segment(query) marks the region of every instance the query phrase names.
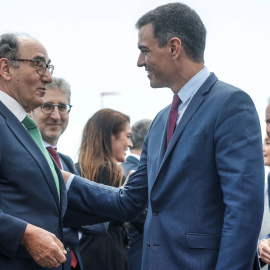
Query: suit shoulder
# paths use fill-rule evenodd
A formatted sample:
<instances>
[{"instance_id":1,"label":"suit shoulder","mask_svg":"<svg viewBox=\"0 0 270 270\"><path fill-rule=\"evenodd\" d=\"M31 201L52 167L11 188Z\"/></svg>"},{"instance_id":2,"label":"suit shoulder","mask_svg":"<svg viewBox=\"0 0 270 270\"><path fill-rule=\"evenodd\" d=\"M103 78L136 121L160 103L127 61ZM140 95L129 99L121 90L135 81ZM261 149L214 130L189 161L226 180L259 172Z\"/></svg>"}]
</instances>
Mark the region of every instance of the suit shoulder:
<instances>
[{"instance_id":1,"label":"suit shoulder","mask_svg":"<svg viewBox=\"0 0 270 270\"><path fill-rule=\"evenodd\" d=\"M67 164L72 164L72 166L74 166L74 162L73 161L69 156L62 153L58 152L59 155L62 160Z\"/></svg>"}]
</instances>

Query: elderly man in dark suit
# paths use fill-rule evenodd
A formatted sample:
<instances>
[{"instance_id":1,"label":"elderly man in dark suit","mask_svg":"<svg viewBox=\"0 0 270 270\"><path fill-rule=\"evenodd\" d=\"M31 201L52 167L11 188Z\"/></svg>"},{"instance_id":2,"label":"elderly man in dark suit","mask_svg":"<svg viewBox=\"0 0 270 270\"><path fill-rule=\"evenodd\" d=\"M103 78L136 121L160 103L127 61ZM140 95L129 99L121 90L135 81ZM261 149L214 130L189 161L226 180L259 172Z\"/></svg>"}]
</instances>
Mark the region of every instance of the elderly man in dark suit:
<instances>
[{"instance_id":1,"label":"elderly man in dark suit","mask_svg":"<svg viewBox=\"0 0 270 270\"><path fill-rule=\"evenodd\" d=\"M18 269L25 270L41 267L57 267L66 260L65 256L66 252L60 240L62 233L62 220L67 205L65 186L60 171L55 169L54 164L40 143L41 139L37 129L26 113L43 104L43 97L46 91L46 84L51 82L53 69L46 50L42 44L36 40L27 36L20 36L12 34L5 34L0 37L0 161L0 269L13 270Z\"/></svg>"},{"instance_id":2,"label":"elderly man in dark suit","mask_svg":"<svg viewBox=\"0 0 270 270\"><path fill-rule=\"evenodd\" d=\"M0 270L11 270L48 269L53 267L58 270L63 269L62 265L66 260L67 252L62 244L63 238L63 219L67 206L66 187L59 167L43 145L40 133L35 123L27 114L43 104L47 84L52 82L53 65L51 65L46 49L40 42L26 35L10 34L2 34L0 40L0 176ZM56 110L68 110L68 106L57 106ZM96 222L105 220L97 218ZM55 124L52 131L58 128Z\"/></svg>"}]
</instances>

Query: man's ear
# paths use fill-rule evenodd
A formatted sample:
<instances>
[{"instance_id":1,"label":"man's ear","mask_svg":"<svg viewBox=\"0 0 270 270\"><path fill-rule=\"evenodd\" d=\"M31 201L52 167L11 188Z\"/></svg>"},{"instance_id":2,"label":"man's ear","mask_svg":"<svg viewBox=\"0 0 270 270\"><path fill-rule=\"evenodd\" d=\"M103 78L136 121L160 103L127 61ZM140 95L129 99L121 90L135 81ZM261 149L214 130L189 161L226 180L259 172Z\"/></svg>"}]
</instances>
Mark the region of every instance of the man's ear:
<instances>
[{"instance_id":1,"label":"man's ear","mask_svg":"<svg viewBox=\"0 0 270 270\"><path fill-rule=\"evenodd\" d=\"M6 58L1 58L0 61L0 76L4 78L5 80L9 80L11 79L11 75L10 66L11 65L8 59Z\"/></svg>"},{"instance_id":2,"label":"man's ear","mask_svg":"<svg viewBox=\"0 0 270 270\"><path fill-rule=\"evenodd\" d=\"M179 38L175 37L174 37L169 40L170 52L172 56L173 60L174 59L178 58L181 52L181 40Z\"/></svg>"}]
</instances>

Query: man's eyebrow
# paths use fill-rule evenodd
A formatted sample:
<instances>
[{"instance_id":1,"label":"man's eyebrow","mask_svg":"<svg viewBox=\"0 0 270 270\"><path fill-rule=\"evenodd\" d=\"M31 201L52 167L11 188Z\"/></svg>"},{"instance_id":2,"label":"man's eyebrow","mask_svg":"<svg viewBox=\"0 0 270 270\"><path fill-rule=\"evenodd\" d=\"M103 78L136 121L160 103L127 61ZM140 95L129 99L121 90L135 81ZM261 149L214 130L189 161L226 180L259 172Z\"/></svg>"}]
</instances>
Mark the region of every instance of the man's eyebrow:
<instances>
[{"instance_id":1,"label":"man's eyebrow","mask_svg":"<svg viewBox=\"0 0 270 270\"><path fill-rule=\"evenodd\" d=\"M148 48L148 47L141 45L139 45L138 47L141 51L142 49L147 50Z\"/></svg>"},{"instance_id":2,"label":"man's eyebrow","mask_svg":"<svg viewBox=\"0 0 270 270\"><path fill-rule=\"evenodd\" d=\"M46 63L46 61L44 57L42 56L37 56L32 59L34 60L38 60L43 62ZM50 64L51 60L50 58L47 64Z\"/></svg>"}]
</instances>

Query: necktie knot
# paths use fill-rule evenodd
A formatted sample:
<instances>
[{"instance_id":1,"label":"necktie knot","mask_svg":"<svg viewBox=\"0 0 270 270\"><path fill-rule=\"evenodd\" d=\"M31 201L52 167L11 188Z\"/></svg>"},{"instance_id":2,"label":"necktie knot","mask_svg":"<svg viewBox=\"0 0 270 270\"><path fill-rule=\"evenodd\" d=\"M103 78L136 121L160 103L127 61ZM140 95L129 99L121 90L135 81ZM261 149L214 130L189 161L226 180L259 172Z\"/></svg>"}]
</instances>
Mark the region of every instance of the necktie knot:
<instances>
[{"instance_id":1,"label":"necktie knot","mask_svg":"<svg viewBox=\"0 0 270 270\"><path fill-rule=\"evenodd\" d=\"M27 114L25 118L24 118L22 122L27 129L32 129L37 128L37 126L30 116Z\"/></svg>"},{"instance_id":2,"label":"necktie knot","mask_svg":"<svg viewBox=\"0 0 270 270\"><path fill-rule=\"evenodd\" d=\"M179 104L180 106L181 101L178 95L174 95L173 97L172 106L171 104L171 109L178 109Z\"/></svg>"},{"instance_id":3,"label":"necktie knot","mask_svg":"<svg viewBox=\"0 0 270 270\"><path fill-rule=\"evenodd\" d=\"M62 169L62 168L59 156L55 148L51 147L46 147L48 151L52 156L56 162L59 168Z\"/></svg>"}]
</instances>

